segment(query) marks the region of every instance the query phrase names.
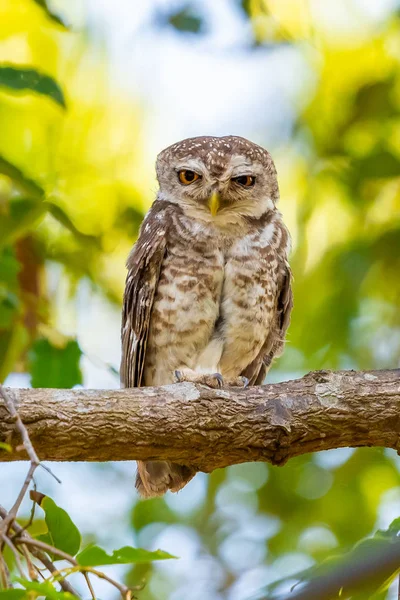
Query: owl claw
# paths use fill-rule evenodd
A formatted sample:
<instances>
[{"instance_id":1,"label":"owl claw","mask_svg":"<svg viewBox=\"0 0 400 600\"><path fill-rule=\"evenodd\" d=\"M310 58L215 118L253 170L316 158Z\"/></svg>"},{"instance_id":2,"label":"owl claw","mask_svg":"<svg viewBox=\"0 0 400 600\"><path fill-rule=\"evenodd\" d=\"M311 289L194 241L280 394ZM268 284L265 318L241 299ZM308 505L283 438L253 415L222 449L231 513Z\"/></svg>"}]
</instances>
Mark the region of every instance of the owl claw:
<instances>
[{"instance_id":1,"label":"owl claw","mask_svg":"<svg viewBox=\"0 0 400 600\"><path fill-rule=\"evenodd\" d=\"M241 376L241 378L243 382L243 387L246 388L249 386L249 379L247 377L243 376Z\"/></svg>"},{"instance_id":2,"label":"owl claw","mask_svg":"<svg viewBox=\"0 0 400 600\"><path fill-rule=\"evenodd\" d=\"M222 388L224 385L224 381L222 376L220 373L208 374L199 374L189 369L183 369L181 370L175 370L174 375L176 383L186 382L205 385L212 388Z\"/></svg>"},{"instance_id":3,"label":"owl claw","mask_svg":"<svg viewBox=\"0 0 400 600\"><path fill-rule=\"evenodd\" d=\"M221 374L219 373L215 373L210 377L214 377L217 381L218 385L218 387L222 388L224 384L224 380Z\"/></svg>"}]
</instances>

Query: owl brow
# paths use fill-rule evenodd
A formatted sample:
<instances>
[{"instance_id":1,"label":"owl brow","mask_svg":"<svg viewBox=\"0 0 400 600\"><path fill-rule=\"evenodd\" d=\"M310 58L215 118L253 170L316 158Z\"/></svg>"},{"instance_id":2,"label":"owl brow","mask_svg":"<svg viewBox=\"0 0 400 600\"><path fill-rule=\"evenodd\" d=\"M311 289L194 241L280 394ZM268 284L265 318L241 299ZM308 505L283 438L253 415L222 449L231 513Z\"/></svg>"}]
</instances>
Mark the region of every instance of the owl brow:
<instances>
[{"instance_id":1,"label":"owl brow","mask_svg":"<svg viewBox=\"0 0 400 600\"><path fill-rule=\"evenodd\" d=\"M205 169L205 165L199 160L195 158L188 158L190 159L183 160L176 165L175 169L176 171L183 170L191 170L195 172L200 175L202 175Z\"/></svg>"},{"instance_id":2,"label":"owl brow","mask_svg":"<svg viewBox=\"0 0 400 600\"><path fill-rule=\"evenodd\" d=\"M230 177L236 178L242 176L248 176L247 175L256 177L258 175L264 170L260 164L260 168L256 165L251 165L244 163L245 164L235 166L231 169L231 173Z\"/></svg>"}]
</instances>

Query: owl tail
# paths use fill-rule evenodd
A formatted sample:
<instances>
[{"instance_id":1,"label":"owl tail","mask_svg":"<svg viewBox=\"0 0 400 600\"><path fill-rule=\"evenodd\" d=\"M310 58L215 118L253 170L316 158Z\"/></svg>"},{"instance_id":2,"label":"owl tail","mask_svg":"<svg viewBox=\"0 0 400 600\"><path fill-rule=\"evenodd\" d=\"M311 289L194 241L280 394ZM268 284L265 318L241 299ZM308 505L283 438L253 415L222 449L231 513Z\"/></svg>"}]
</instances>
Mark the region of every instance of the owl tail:
<instances>
[{"instance_id":1,"label":"owl tail","mask_svg":"<svg viewBox=\"0 0 400 600\"><path fill-rule=\"evenodd\" d=\"M137 461L137 472L135 485L140 495L144 498L149 498L163 495L166 491L170 490L176 492L183 488L194 476L196 472L194 469L178 464L165 461L146 461L148 462Z\"/></svg>"}]
</instances>

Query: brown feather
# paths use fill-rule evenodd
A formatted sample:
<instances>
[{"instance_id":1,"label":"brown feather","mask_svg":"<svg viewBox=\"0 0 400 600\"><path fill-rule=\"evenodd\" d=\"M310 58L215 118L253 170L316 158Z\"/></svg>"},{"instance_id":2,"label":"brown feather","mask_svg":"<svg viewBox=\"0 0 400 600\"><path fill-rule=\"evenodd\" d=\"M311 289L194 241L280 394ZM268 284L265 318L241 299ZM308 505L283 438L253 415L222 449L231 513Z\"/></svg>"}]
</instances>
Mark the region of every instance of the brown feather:
<instances>
[{"instance_id":1,"label":"brown feather","mask_svg":"<svg viewBox=\"0 0 400 600\"><path fill-rule=\"evenodd\" d=\"M153 205L141 227L139 237L130 254L127 261L128 271L123 303L122 322L122 354L120 374L123 387L139 387L142 383L146 349L149 331L151 312L166 248L166 238L168 226L168 203L158 202Z\"/></svg>"}]
</instances>

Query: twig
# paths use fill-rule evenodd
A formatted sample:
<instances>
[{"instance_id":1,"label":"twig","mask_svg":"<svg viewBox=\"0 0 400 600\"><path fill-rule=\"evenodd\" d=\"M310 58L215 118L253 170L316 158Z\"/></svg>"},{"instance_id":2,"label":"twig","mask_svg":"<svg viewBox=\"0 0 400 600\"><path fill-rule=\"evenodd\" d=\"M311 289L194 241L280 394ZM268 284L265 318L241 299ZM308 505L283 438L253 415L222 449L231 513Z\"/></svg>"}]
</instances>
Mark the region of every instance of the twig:
<instances>
[{"instance_id":1,"label":"twig","mask_svg":"<svg viewBox=\"0 0 400 600\"><path fill-rule=\"evenodd\" d=\"M41 562L52 575L58 573L58 570L45 553L38 548L32 547L31 554ZM11 527L15 532L15 544L21 544L21 548L25 548L27 540L31 539L34 541L24 529L15 520ZM80 598L79 594L74 589L65 579L59 579L59 583L63 590L69 592L78 598ZM7 512L5 508L0 505L0 517L4 519L7 517ZM51 552L56 553L56 549L49 546Z\"/></svg>"},{"instance_id":2,"label":"twig","mask_svg":"<svg viewBox=\"0 0 400 600\"><path fill-rule=\"evenodd\" d=\"M87 585L92 597L92 600L96 600L96 596L90 580L89 574L86 572L84 572L84 575Z\"/></svg>"},{"instance_id":3,"label":"twig","mask_svg":"<svg viewBox=\"0 0 400 600\"><path fill-rule=\"evenodd\" d=\"M10 574L2 552L0 550L0 567L1 583L4 589L12 589L12 586L10 578Z\"/></svg>"},{"instance_id":4,"label":"twig","mask_svg":"<svg viewBox=\"0 0 400 600\"><path fill-rule=\"evenodd\" d=\"M32 505L29 519L28 521L22 528L23 531L27 530L32 524L35 515L36 503L37 502L32 502ZM33 481L33 486L35 493L36 491L36 484L34 478Z\"/></svg>"},{"instance_id":5,"label":"twig","mask_svg":"<svg viewBox=\"0 0 400 600\"><path fill-rule=\"evenodd\" d=\"M126 586L117 582L107 575L106 574L91 567L83 566L77 564L72 567L66 567L59 570L60 575L65 571L67 576L78 571L84 574L91 573L101 579L103 579L120 591L121 595L124 600L132 600L133 598L131 590Z\"/></svg>"},{"instance_id":6,"label":"twig","mask_svg":"<svg viewBox=\"0 0 400 600\"><path fill-rule=\"evenodd\" d=\"M30 440L28 432L19 415L15 407L13 398L7 393L5 391L2 385L0 383L0 395L3 399L7 409L15 423L16 427L20 434L23 442L23 445L30 459L31 464L21 489L14 504L6 517L0 527L0 532L7 532L10 524L14 521L29 486L33 478L34 472L39 465L40 461L36 453Z\"/></svg>"},{"instance_id":7,"label":"twig","mask_svg":"<svg viewBox=\"0 0 400 600\"><path fill-rule=\"evenodd\" d=\"M31 548L32 555L39 559L49 571L54 579L60 573L45 553L58 556L68 561L73 567L68 569L68 573L79 570L84 576L93 600L95 600L95 594L89 576L89 572L107 581L117 589L124 600L132 600L132 592L127 586L119 583L100 571L87 567L80 566L74 557L50 545L33 538L20 526L15 521L19 509L31 482L36 468L41 464L30 440L28 432L17 411L13 399L0 384L0 395L3 399L6 407L20 434L26 451L30 459L31 463L26 477L16 500L10 511L0 506L0 516L3 520L0 524L0 537L2 544L9 546L13 553L21 576L25 578L22 566L16 546L21 545L25 554L31 578L35 579L36 573L32 572L33 566L30 560L27 545ZM7 565L0 551L0 567L4 587L11 587ZM62 588L79 597L62 575L58 580ZM31 524L34 516L35 502L28 522L27 527ZM7 534L10 528L16 532L11 541ZM51 474L61 483L54 475L49 468L41 465Z\"/></svg>"},{"instance_id":8,"label":"twig","mask_svg":"<svg viewBox=\"0 0 400 600\"><path fill-rule=\"evenodd\" d=\"M52 575L55 576L58 571L56 566L52 563L50 559L48 559L47 555L42 552L38 550L32 549L32 552L37 559L41 561ZM63 590L72 594L78 598L81 598L78 594L67 580L63 578L59 578L58 582Z\"/></svg>"},{"instance_id":9,"label":"twig","mask_svg":"<svg viewBox=\"0 0 400 600\"><path fill-rule=\"evenodd\" d=\"M25 532L20 538L22 542L28 546L32 547L37 548L45 552L56 555L61 558L68 561L74 566L78 565L78 564L75 558L61 550L39 540L30 537Z\"/></svg>"},{"instance_id":10,"label":"twig","mask_svg":"<svg viewBox=\"0 0 400 600\"><path fill-rule=\"evenodd\" d=\"M55 474L54 474L50 468L42 463L41 462L39 466L50 474L57 482L57 483L62 484L61 478L60 480Z\"/></svg>"},{"instance_id":11,"label":"twig","mask_svg":"<svg viewBox=\"0 0 400 600\"><path fill-rule=\"evenodd\" d=\"M25 532L21 533L21 539L22 543L33 548L41 550L45 552L54 554L67 561L74 566L68 569L68 574L78 571L85 573L91 573L102 579L106 580L112 585L119 590L124 600L132 600L132 595L130 589L126 586L117 582L102 572L93 568L79 565L74 557L42 541L32 538ZM66 569L62 569L51 574L54 576L62 572ZM2 511L0 506L0 516Z\"/></svg>"},{"instance_id":12,"label":"twig","mask_svg":"<svg viewBox=\"0 0 400 600\"><path fill-rule=\"evenodd\" d=\"M21 544L21 550L24 555L26 563L27 563L29 575L32 580L37 580L37 576L40 571L34 563L32 562L30 553L25 545Z\"/></svg>"},{"instance_id":13,"label":"twig","mask_svg":"<svg viewBox=\"0 0 400 600\"><path fill-rule=\"evenodd\" d=\"M13 553L16 564L22 578L26 580L26 576L24 572L20 558L18 552L16 548L9 538L5 535L2 535L2 538L5 544L9 547L12 552Z\"/></svg>"}]
</instances>

